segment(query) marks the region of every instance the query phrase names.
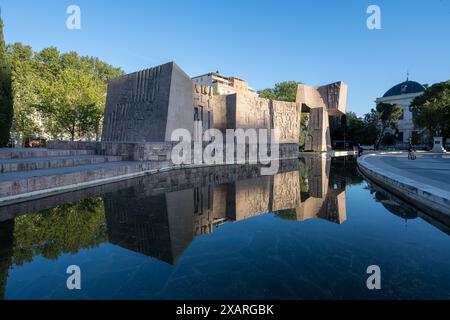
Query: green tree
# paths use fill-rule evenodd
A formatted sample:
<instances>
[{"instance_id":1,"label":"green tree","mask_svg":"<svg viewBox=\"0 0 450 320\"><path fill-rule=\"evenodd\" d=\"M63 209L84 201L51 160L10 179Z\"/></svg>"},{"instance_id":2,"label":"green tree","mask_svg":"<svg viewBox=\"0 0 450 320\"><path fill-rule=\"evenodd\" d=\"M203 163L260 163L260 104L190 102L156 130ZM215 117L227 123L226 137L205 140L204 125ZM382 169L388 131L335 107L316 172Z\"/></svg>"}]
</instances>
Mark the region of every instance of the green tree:
<instances>
[{"instance_id":1,"label":"green tree","mask_svg":"<svg viewBox=\"0 0 450 320\"><path fill-rule=\"evenodd\" d=\"M364 119L357 116L356 113L350 111L340 117L330 117L330 133L332 142L336 140L344 140L351 141L355 144L373 144L367 138L367 127Z\"/></svg>"},{"instance_id":2,"label":"green tree","mask_svg":"<svg viewBox=\"0 0 450 320\"><path fill-rule=\"evenodd\" d=\"M373 135L375 148L378 149L383 141L383 139L387 139L386 135L390 135L388 131L390 129L398 130L398 121L402 113L402 108L398 105L386 103L379 103L374 110L373 108L370 113L365 115L365 120L367 127L367 131Z\"/></svg>"},{"instance_id":3,"label":"green tree","mask_svg":"<svg viewBox=\"0 0 450 320\"><path fill-rule=\"evenodd\" d=\"M277 100L277 97L274 91L274 89L268 88L258 91L259 96L262 98L273 100Z\"/></svg>"},{"instance_id":4,"label":"green tree","mask_svg":"<svg viewBox=\"0 0 450 320\"><path fill-rule=\"evenodd\" d=\"M20 43L16 43L8 46L8 52L11 61L12 77L12 86L14 106L14 115L15 131L21 133L22 137L38 136L41 134L40 129L36 121L39 117L38 111L33 107L36 103L37 99L35 84L36 84L36 76L33 58L33 52L31 47Z\"/></svg>"},{"instance_id":5,"label":"green tree","mask_svg":"<svg viewBox=\"0 0 450 320\"><path fill-rule=\"evenodd\" d=\"M436 135L437 128L440 128L442 137L450 137L450 79L448 81L437 83L427 88L423 94L414 98L410 106L410 109L413 114L413 121L416 126L427 129L432 136Z\"/></svg>"},{"instance_id":6,"label":"green tree","mask_svg":"<svg viewBox=\"0 0 450 320\"><path fill-rule=\"evenodd\" d=\"M66 204L34 214L15 218L13 257L13 264L20 265L32 261L35 256L40 255L47 259L57 259L61 254L66 253L76 254L81 248L94 248L107 241L107 233L103 200L102 198L89 198L73 204Z\"/></svg>"},{"instance_id":7,"label":"green tree","mask_svg":"<svg viewBox=\"0 0 450 320\"><path fill-rule=\"evenodd\" d=\"M291 102L296 102L297 86L302 82L290 81L285 81L275 84L275 88L268 88L258 91L259 96L266 99ZM302 129L307 128L308 118L308 114L302 112L300 122L301 131L300 129L299 144L301 149L304 146L307 138L307 131Z\"/></svg>"},{"instance_id":8,"label":"green tree","mask_svg":"<svg viewBox=\"0 0 450 320\"><path fill-rule=\"evenodd\" d=\"M60 53L55 47L50 47L48 48L43 48L40 52L36 52L33 58L36 72L38 78L49 81L53 81L57 79L59 74L63 68L61 64Z\"/></svg>"},{"instance_id":9,"label":"green tree","mask_svg":"<svg viewBox=\"0 0 450 320\"><path fill-rule=\"evenodd\" d=\"M356 113L349 111L351 112L347 112L346 116L347 134L347 139L353 141L354 144L366 144L366 127L363 119L357 116Z\"/></svg>"},{"instance_id":10,"label":"green tree","mask_svg":"<svg viewBox=\"0 0 450 320\"><path fill-rule=\"evenodd\" d=\"M297 101L296 100L297 86L302 82L290 81L285 81L275 84L275 88L268 88L258 91L259 96L263 98L274 100L293 102Z\"/></svg>"},{"instance_id":11,"label":"green tree","mask_svg":"<svg viewBox=\"0 0 450 320\"><path fill-rule=\"evenodd\" d=\"M48 120L50 131L54 137L66 132L72 141L76 138L81 138L90 132L95 134L98 139L100 128L100 121L103 115L105 100L106 84L100 81L96 81L91 75L79 72L73 69L66 69L61 72L53 82L41 81L39 87L40 102L38 108L45 116Z\"/></svg>"},{"instance_id":12,"label":"green tree","mask_svg":"<svg viewBox=\"0 0 450 320\"><path fill-rule=\"evenodd\" d=\"M122 75L123 71L108 64L95 57L85 56L79 56L76 52L60 53L56 47L45 48L38 52L33 52L31 47L18 43L8 46L8 53L12 68L12 82L14 102L14 121L16 129L24 138L32 136L43 136L48 135L54 138L69 138L74 139L99 138L106 95L107 81L112 78Z\"/></svg>"},{"instance_id":13,"label":"green tree","mask_svg":"<svg viewBox=\"0 0 450 320\"><path fill-rule=\"evenodd\" d=\"M4 40L3 29L3 22L0 16L0 147L4 147L8 144L10 137L10 132L12 124L13 118L13 105L12 88L11 69L8 55L7 54L6 45Z\"/></svg>"}]
</instances>

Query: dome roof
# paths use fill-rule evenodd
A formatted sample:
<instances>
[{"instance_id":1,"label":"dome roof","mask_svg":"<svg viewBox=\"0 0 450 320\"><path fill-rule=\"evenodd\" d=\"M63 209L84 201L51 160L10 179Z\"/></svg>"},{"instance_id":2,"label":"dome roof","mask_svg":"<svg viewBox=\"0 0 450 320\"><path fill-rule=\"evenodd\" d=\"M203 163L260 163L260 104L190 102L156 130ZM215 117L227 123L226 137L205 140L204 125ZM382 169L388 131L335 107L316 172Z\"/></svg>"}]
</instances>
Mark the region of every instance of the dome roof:
<instances>
[{"instance_id":1,"label":"dome roof","mask_svg":"<svg viewBox=\"0 0 450 320\"><path fill-rule=\"evenodd\" d=\"M400 95L404 94L417 93L425 91L425 87L417 82L408 80L406 81L396 85L387 91L383 96L383 97L387 97Z\"/></svg>"}]
</instances>

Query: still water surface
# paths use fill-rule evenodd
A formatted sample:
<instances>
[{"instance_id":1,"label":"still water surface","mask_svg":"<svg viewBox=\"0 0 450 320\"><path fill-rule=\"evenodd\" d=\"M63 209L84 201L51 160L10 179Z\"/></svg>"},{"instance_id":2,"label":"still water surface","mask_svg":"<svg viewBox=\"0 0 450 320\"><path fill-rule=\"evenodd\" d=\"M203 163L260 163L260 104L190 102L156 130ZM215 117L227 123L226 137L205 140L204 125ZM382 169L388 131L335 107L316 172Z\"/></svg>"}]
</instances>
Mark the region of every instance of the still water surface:
<instances>
[{"instance_id":1,"label":"still water surface","mask_svg":"<svg viewBox=\"0 0 450 320\"><path fill-rule=\"evenodd\" d=\"M336 158L332 159L303 159L298 163L291 163L275 176L260 176L254 167L204 169L140 178L0 209L0 288L0 298L7 299L301 299L450 298L450 241L448 225L444 219L428 216L366 181L358 173L353 158ZM368 291L366 270L369 265L378 265L382 271L381 290ZM70 264L81 267L81 290L68 290L66 269Z\"/></svg>"}]
</instances>

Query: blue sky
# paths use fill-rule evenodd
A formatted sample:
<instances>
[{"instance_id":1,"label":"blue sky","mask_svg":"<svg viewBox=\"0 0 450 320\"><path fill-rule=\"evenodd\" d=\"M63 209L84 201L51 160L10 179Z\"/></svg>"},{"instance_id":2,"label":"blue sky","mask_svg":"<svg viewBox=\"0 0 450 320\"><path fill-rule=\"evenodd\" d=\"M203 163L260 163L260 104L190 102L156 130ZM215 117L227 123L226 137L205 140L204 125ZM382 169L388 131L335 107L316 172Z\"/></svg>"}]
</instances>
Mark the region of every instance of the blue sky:
<instances>
[{"instance_id":1,"label":"blue sky","mask_svg":"<svg viewBox=\"0 0 450 320\"><path fill-rule=\"evenodd\" d=\"M432 83L450 79L450 0L385 0L298 1L244 0L211 1L129 0L39 0L0 0L5 28L5 35L7 43L20 42L31 45L35 51L52 45L65 52L74 50L84 55L92 55L130 72L174 60L191 76L217 70L225 74L244 78L256 89L270 87L283 80L296 80L311 85L319 85L343 79L349 86L348 109L362 115L372 107L374 99L396 84L406 79L406 72L410 71L410 78L421 83ZM367 6L376 3L381 9L382 30L370 30L366 28ZM81 8L81 30L66 29L67 7L73 3Z\"/></svg>"}]
</instances>

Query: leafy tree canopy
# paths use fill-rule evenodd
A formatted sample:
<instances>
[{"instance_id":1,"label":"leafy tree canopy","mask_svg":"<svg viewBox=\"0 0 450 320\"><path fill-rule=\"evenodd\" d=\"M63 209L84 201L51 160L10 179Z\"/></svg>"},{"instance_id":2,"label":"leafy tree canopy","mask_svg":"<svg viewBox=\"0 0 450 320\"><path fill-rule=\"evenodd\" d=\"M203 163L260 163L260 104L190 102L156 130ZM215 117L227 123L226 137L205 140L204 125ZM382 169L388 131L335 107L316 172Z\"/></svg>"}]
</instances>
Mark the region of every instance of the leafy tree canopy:
<instances>
[{"instance_id":1,"label":"leafy tree canopy","mask_svg":"<svg viewBox=\"0 0 450 320\"><path fill-rule=\"evenodd\" d=\"M7 145L10 139L10 130L12 125L13 113L13 104L12 87L11 68L10 61L8 56L4 39L3 30L3 22L0 16L0 147L3 147Z\"/></svg>"},{"instance_id":2,"label":"leafy tree canopy","mask_svg":"<svg viewBox=\"0 0 450 320\"><path fill-rule=\"evenodd\" d=\"M296 100L297 87L300 82L292 81L286 81L275 84L275 88L267 88L262 90L258 92L259 96L263 98L274 100L293 102L297 101Z\"/></svg>"},{"instance_id":3,"label":"leafy tree canopy","mask_svg":"<svg viewBox=\"0 0 450 320\"><path fill-rule=\"evenodd\" d=\"M410 106L410 109L413 114L413 120L416 126L426 128L432 136L438 134L436 129L440 128L440 135L444 137L450 137L450 79L448 81L437 83L427 88L423 94L414 98Z\"/></svg>"},{"instance_id":4,"label":"leafy tree canopy","mask_svg":"<svg viewBox=\"0 0 450 320\"><path fill-rule=\"evenodd\" d=\"M122 75L123 71L106 63L95 57L85 56L79 56L77 52L60 53L56 47L45 48L38 52L33 52L32 47L19 43L15 43L8 46L7 51L12 69L12 89L15 113L14 120L16 132L20 133L22 137L43 136L54 138L67 138L74 139L99 138L105 102L107 86L107 80Z\"/></svg>"}]
</instances>

